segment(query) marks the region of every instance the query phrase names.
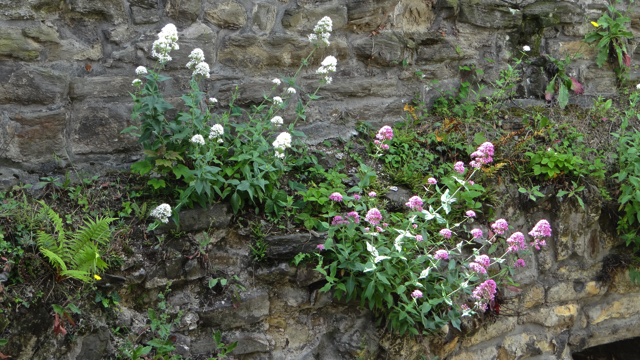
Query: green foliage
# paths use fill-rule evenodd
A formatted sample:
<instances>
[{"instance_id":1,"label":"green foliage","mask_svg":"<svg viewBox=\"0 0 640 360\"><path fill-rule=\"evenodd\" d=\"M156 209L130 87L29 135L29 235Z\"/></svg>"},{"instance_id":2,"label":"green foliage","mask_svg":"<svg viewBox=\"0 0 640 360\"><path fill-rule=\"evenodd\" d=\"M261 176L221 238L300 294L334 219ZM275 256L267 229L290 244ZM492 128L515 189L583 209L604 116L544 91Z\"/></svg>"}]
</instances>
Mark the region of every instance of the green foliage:
<instances>
[{"instance_id":1,"label":"green foliage","mask_svg":"<svg viewBox=\"0 0 640 360\"><path fill-rule=\"evenodd\" d=\"M607 6L608 11L601 16L598 20L596 30L585 35L585 43L596 43L595 47L598 53L596 62L599 67L602 67L609 57L611 48L613 50L613 55L617 58L619 67L619 77L622 78L630 66L631 59L626 46L627 39L634 39L633 33L626 28L625 23L631 22L631 19L620 13L613 4Z\"/></svg>"},{"instance_id":2,"label":"green foliage","mask_svg":"<svg viewBox=\"0 0 640 360\"><path fill-rule=\"evenodd\" d=\"M578 176L582 173L580 170L585 163L580 157L575 155L570 150L566 153L559 153L554 150L556 149L550 149L546 150L541 150L535 153L529 152L525 154L531 158L530 164L535 176L541 175L547 179L552 179L562 174L566 174L570 176Z\"/></svg>"},{"instance_id":3,"label":"green foliage","mask_svg":"<svg viewBox=\"0 0 640 360\"><path fill-rule=\"evenodd\" d=\"M567 199L575 198L578 202L582 208L584 210L585 210L585 206L583 201L581 197L576 194L582 191L583 191L585 187L583 186L578 186L577 183L572 181L572 188L570 191L562 190L558 192L557 197L561 198L562 197L566 195L567 195Z\"/></svg>"},{"instance_id":4,"label":"green foliage","mask_svg":"<svg viewBox=\"0 0 640 360\"><path fill-rule=\"evenodd\" d=\"M92 276L107 268L107 264L100 258L100 249L108 244L111 239L111 231L109 225L115 218L98 218L94 221L90 220L85 221L85 225L73 234L65 230L62 220L56 212L41 201L43 216L47 217L53 228L53 234L39 230L37 240L39 251L46 257L61 276L75 278L87 282L92 281Z\"/></svg>"},{"instance_id":5,"label":"green foliage","mask_svg":"<svg viewBox=\"0 0 640 360\"><path fill-rule=\"evenodd\" d=\"M215 349L217 353L216 357L208 358L208 360L226 359L228 354L229 354L236 348L238 343L237 341L233 343L227 344L222 343L222 335L220 331L214 331L212 335L215 343L216 349Z\"/></svg>"},{"instance_id":6,"label":"green foliage","mask_svg":"<svg viewBox=\"0 0 640 360\"><path fill-rule=\"evenodd\" d=\"M533 186L532 188L528 189L521 187L519 187L518 191L523 194L524 194L530 199L533 201L537 201L535 200L540 197L544 197L544 193L543 195L539 190L540 186Z\"/></svg>"},{"instance_id":7,"label":"green foliage","mask_svg":"<svg viewBox=\"0 0 640 360\"><path fill-rule=\"evenodd\" d=\"M573 90L577 94L582 94L583 92L582 85L577 82L574 78L568 76L566 72L568 67L573 60L581 56L579 53L571 55L566 54L564 60L554 58L547 54L546 55L549 60L554 64L557 70L555 74L550 81L545 91L545 96L547 100L551 100L554 93L557 93L557 97L560 107L564 109L568 103L569 99L569 90Z\"/></svg>"},{"instance_id":8,"label":"green foliage","mask_svg":"<svg viewBox=\"0 0 640 360\"><path fill-rule=\"evenodd\" d=\"M255 242L254 245L250 245L251 251L251 255L253 260L258 262L266 259L266 250L268 245L265 240L265 236L262 230L262 225L258 222L251 224L251 228Z\"/></svg>"},{"instance_id":9,"label":"green foliage","mask_svg":"<svg viewBox=\"0 0 640 360\"><path fill-rule=\"evenodd\" d=\"M638 230L640 222L640 156L637 155L640 150L640 133L637 129L629 128L628 120L625 117L619 132L612 135L618 138L618 145L617 152L619 172L613 175L620 184L620 194L618 201L620 208L624 213L618 224L618 230L624 234L622 238L626 240L627 246L634 244L634 251L640 250L640 236L638 236Z\"/></svg>"}]
</instances>

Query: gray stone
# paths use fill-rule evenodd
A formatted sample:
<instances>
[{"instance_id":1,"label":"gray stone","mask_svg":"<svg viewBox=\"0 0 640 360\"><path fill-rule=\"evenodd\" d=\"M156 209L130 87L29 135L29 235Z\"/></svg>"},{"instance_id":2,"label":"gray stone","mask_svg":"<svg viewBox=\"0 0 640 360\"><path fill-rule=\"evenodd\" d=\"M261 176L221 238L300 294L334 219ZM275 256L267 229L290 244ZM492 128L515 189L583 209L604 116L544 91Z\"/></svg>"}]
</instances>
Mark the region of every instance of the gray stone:
<instances>
[{"instance_id":1,"label":"gray stone","mask_svg":"<svg viewBox=\"0 0 640 360\"><path fill-rule=\"evenodd\" d=\"M43 24L38 25L40 26L33 26L27 27L23 29L23 34L28 37L33 38L41 42L47 42L60 43L60 38L59 40L58 32L52 27L47 26Z\"/></svg>"},{"instance_id":2,"label":"gray stone","mask_svg":"<svg viewBox=\"0 0 640 360\"><path fill-rule=\"evenodd\" d=\"M269 268L261 268L255 271L254 275L257 280L269 284L280 284L285 283L292 279L295 275L297 269L290 267L288 263L282 263L277 266Z\"/></svg>"},{"instance_id":3,"label":"gray stone","mask_svg":"<svg viewBox=\"0 0 640 360\"><path fill-rule=\"evenodd\" d=\"M268 245L266 252L268 257L282 259L288 259L292 258L299 253L309 253L317 250L317 245L324 244L327 237L327 233L321 233L316 236L310 233L299 233L295 234L272 236L266 238L265 240Z\"/></svg>"},{"instance_id":4,"label":"gray stone","mask_svg":"<svg viewBox=\"0 0 640 360\"><path fill-rule=\"evenodd\" d=\"M135 6L131 6L131 16L134 24L150 24L158 22L160 19L160 17L157 9L153 8L147 8Z\"/></svg>"},{"instance_id":5,"label":"gray stone","mask_svg":"<svg viewBox=\"0 0 640 360\"><path fill-rule=\"evenodd\" d=\"M412 191L404 187L396 186L398 191L394 191L388 188L385 194L384 198L388 199L394 207L398 209L403 209L407 207L405 205L411 197L415 195Z\"/></svg>"},{"instance_id":6,"label":"gray stone","mask_svg":"<svg viewBox=\"0 0 640 360\"><path fill-rule=\"evenodd\" d=\"M7 144L5 155L14 161L24 163L31 166L54 162L54 153L63 158L66 157L65 130L67 119L67 111L63 109L59 110L42 112L22 112L11 115L9 124L5 127L0 128L0 133L3 139L9 140Z\"/></svg>"},{"instance_id":7,"label":"gray stone","mask_svg":"<svg viewBox=\"0 0 640 360\"><path fill-rule=\"evenodd\" d=\"M193 259L188 261L185 266L184 269L186 273L186 280L193 280L201 278L206 275L206 271L205 271L197 257Z\"/></svg>"},{"instance_id":8,"label":"gray stone","mask_svg":"<svg viewBox=\"0 0 640 360\"><path fill-rule=\"evenodd\" d=\"M70 97L74 100L82 100L88 98L94 98L129 97L129 93L131 89L132 76L96 76L94 77L74 78L71 83L70 90Z\"/></svg>"},{"instance_id":9,"label":"gray stone","mask_svg":"<svg viewBox=\"0 0 640 360\"><path fill-rule=\"evenodd\" d=\"M61 43L51 47L49 50L47 59L50 61L63 61L86 60L91 60L96 61L101 59L103 55L101 42L97 42L91 45L87 44L75 39L66 39L59 42Z\"/></svg>"},{"instance_id":10,"label":"gray stone","mask_svg":"<svg viewBox=\"0 0 640 360\"><path fill-rule=\"evenodd\" d=\"M200 14L202 5L202 0L167 0L165 8L166 14L173 19L175 19L179 24L186 25L190 24L197 20Z\"/></svg>"},{"instance_id":11,"label":"gray stone","mask_svg":"<svg viewBox=\"0 0 640 360\"><path fill-rule=\"evenodd\" d=\"M77 341L77 346L76 351L79 349L75 356L71 353L70 359L77 360L102 360L109 345L110 335L109 329L101 329L97 332L86 336L80 337Z\"/></svg>"},{"instance_id":12,"label":"gray stone","mask_svg":"<svg viewBox=\"0 0 640 360\"><path fill-rule=\"evenodd\" d=\"M129 282L133 284L138 284L144 281L146 277L146 271L143 267L141 269L131 274L128 278Z\"/></svg>"},{"instance_id":13,"label":"gray stone","mask_svg":"<svg viewBox=\"0 0 640 360\"><path fill-rule=\"evenodd\" d=\"M180 231L194 232L202 230L219 229L228 227L231 221L232 213L228 203L220 203L218 204L211 204L205 209L202 208L196 205L196 208L187 210L180 211L179 215ZM169 224L163 225L155 230L158 233L164 233L177 228L174 222L170 220Z\"/></svg>"},{"instance_id":14,"label":"gray stone","mask_svg":"<svg viewBox=\"0 0 640 360\"><path fill-rule=\"evenodd\" d=\"M31 39L24 36L21 29L9 27L0 26L0 55L5 56L14 57L26 61L32 61L38 59L40 56L40 52L43 47Z\"/></svg>"},{"instance_id":15,"label":"gray stone","mask_svg":"<svg viewBox=\"0 0 640 360\"><path fill-rule=\"evenodd\" d=\"M252 28L254 32L261 33L270 33L275 24L276 19L277 15L277 8L275 5L264 3L258 3L254 4L252 14Z\"/></svg>"},{"instance_id":16,"label":"gray stone","mask_svg":"<svg viewBox=\"0 0 640 360\"><path fill-rule=\"evenodd\" d=\"M425 64L438 63L446 61L469 59L473 57L474 53L470 51L463 51L459 44L446 41L430 45L420 46L418 49L415 63L420 65Z\"/></svg>"},{"instance_id":17,"label":"gray stone","mask_svg":"<svg viewBox=\"0 0 640 360\"><path fill-rule=\"evenodd\" d=\"M392 13L399 1L397 0L351 0L347 3L348 15L348 22L345 29L358 33L372 31L385 27L390 13Z\"/></svg>"},{"instance_id":18,"label":"gray stone","mask_svg":"<svg viewBox=\"0 0 640 360\"><path fill-rule=\"evenodd\" d=\"M523 14L525 18L534 18L540 22L541 27L546 27L555 25L561 23L575 23L582 22L584 18L584 11L576 4L570 2L542 1L538 1L523 8Z\"/></svg>"},{"instance_id":19,"label":"gray stone","mask_svg":"<svg viewBox=\"0 0 640 360\"><path fill-rule=\"evenodd\" d=\"M521 24L523 15L521 10L513 9L500 0L459 0L460 12L459 21L466 22L480 27L489 28L515 28Z\"/></svg>"},{"instance_id":20,"label":"gray stone","mask_svg":"<svg viewBox=\"0 0 640 360\"><path fill-rule=\"evenodd\" d=\"M24 67L11 74L9 80L4 84L0 85L0 104L15 103L24 105L35 104L45 105L54 104L65 102L69 91L69 79L68 75L44 68L32 67Z\"/></svg>"},{"instance_id":21,"label":"gray stone","mask_svg":"<svg viewBox=\"0 0 640 360\"><path fill-rule=\"evenodd\" d=\"M406 32L417 31L421 32L431 27L435 18L435 13L430 3L420 0L401 0L398 6L400 14L396 18L398 22L397 26Z\"/></svg>"},{"instance_id":22,"label":"gray stone","mask_svg":"<svg viewBox=\"0 0 640 360\"><path fill-rule=\"evenodd\" d=\"M404 59L404 50L406 46L402 37L392 32L386 31L379 35L372 37L364 37L354 43L354 51L359 58L364 62L368 64L373 64L387 66L395 66ZM391 62L395 60L395 64Z\"/></svg>"},{"instance_id":23,"label":"gray stone","mask_svg":"<svg viewBox=\"0 0 640 360\"><path fill-rule=\"evenodd\" d=\"M310 295L308 289L289 287L282 287L277 290L278 297L283 301L290 307L298 307L302 304L309 302L309 297Z\"/></svg>"},{"instance_id":24,"label":"gray stone","mask_svg":"<svg viewBox=\"0 0 640 360\"><path fill-rule=\"evenodd\" d=\"M234 1L230 1L220 4L216 9L209 9L205 11L205 19L215 25L221 28L234 29L242 28L247 23L247 15L244 6Z\"/></svg>"},{"instance_id":25,"label":"gray stone","mask_svg":"<svg viewBox=\"0 0 640 360\"><path fill-rule=\"evenodd\" d=\"M354 128L354 127L339 123L320 122L301 127L298 130L302 132L309 137L303 140L306 144L313 145L321 144L324 140L333 139L341 139L345 141L349 140L353 136L358 135Z\"/></svg>"},{"instance_id":26,"label":"gray stone","mask_svg":"<svg viewBox=\"0 0 640 360\"><path fill-rule=\"evenodd\" d=\"M144 7L142 8L153 9L151 8L156 9L159 7L158 0L129 0L129 4L133 6Z\"/></svg>"},{"instance_id":27,"label":"gray stone","mask_svg":"<svg viewBox=\"0 0 640 360\"><path fill-rule=\"evenodd\" d=\"M269 314L269 295L264 289L255 289L248 293L242 294L240 303L236 309L230 301L218 302L211 307L200 310L198 314L203 325L213 327L219 328L223 330L246 325L253 324L260 321Z\"/></svg>"},{"instance_id":28,"label":"gray stone","mask_svg":"<svg viewBox=\"0 0 640 360\"><path fill-rule=\"evenodd\" d=\"M298 286L305 287L310 285L325 278L320 272L315 270L315 266L311 264L305 264L305 265L298 267L296 275L296 282Z\"/></svg>"},{"instance_id":29,"label":"gray stone","mask_svg":"<svg viewBox=\"0 0 640 360\"><path fill-rule=\"evenodd\" d=\"M312 30L320 19L326 16L331 17L333 31L338 30L345 26L347 22L347 10L346 6L338 4L333 5L323 5L316 7L304 8L291 8L286 10L283 16L282 21L283 27L301 32L308 32Z\"/></svg>"},{"instance_id":30,"label":"gray stone","mask_svg":"<svg viewBox=\"0 0 640 360\"><path fill-rule=\"evenodd\" d=\"M230 354L237 355L248 354L258 352L266 352L270 349L268 340L265 335L261 334L247 333L239 333L226 337L228 338L227 343L238 342L237 347Z\"/></svg>"},{"instance_id":31,"label":"gray stone","mask_svg":"<svg viewBox=\"0 0 640 360\"><path fill-rule=\"evenodd\" d=\"M134 39L138 34L133 27L126 25L122 25L109 30L105 30L104 32L107 38L112 42L118 45L121 45Z\"/></svg>"},{"instance_id":32,"label":"gray stone","mask_svg":"<svg viewBox=\"0 0 640 360\"><path fill-rule=\"evenodd\" d=\"M71 125L68 129L69 147L75 155L88 154L104 154L123 151L128 152L139 150L140 146L137 142L135 137L119 132L131 125L131 118L132 104L110 103L104 103L91 99L81 102L75 102L72 108Z\"/></svg>"},{"instance_id":33,"label":"gray stone","mask_svg":"<svg viewBox=\"0 0 640 360\"><path fill-rule=\"evenodd\" d=\"M102 0L98 1L90 0L67 0L66 3L72 11L84 14L97 14L105 17L109 21L116 23L123 22L126 17L123 0Z\"/></svg>"}]
</instances>

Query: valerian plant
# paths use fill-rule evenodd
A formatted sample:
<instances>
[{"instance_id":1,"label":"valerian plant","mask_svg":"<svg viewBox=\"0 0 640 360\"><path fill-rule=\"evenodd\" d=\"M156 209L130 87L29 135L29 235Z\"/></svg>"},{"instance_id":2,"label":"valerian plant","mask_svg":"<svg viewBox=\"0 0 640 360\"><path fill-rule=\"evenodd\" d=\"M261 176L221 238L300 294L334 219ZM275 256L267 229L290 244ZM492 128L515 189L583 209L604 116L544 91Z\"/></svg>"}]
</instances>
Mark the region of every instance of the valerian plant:
<instances>
[{"instance_id":1,"label":"valerian plant","mask_svg":"<svg viewBox=\"0 0 640 360\"><path fill-rule=\"evenodd\" d=\"M371 193L360 196L354 211L344 214L339 212L345 199L339 192L330 197L336 207L326 242L318 246L318 265L316 269L326 277L327 283L320 291L334 291L337 298L355 299L378 315L379 323L384 321L389 328L402 334L408 332L413 335L430 333L449 323L460 330L461 317L497 308L495 296L499 285L517 286L512 279L516 268L527 266L522 257L530 252L523 233L515 232L507 238L508 224L504 219L497 219L491 226L493 235L485 237L481 229L475 228L469 231L463 225L477 216L473 210L466 211L464 219L455 223L451 207L473 183L472 178L484 166L493 161L494 148L490 142L484 142L472 155L470 172L461 161L455 164L452 179L459 185L453 190L440 186L437 179L429 178L424 197L414 196L407 201L408 213L402 217L379 210L376 194ZM547 220L540 220L529 234L533 239L529 246L539 250L551 235L551 229ZM384 142L393 136L385 130L380 132L376 146L384 149Z\"/></svg>"},{"instance_id":2,"label":"valerian plant","mask_svg":"<svg viewBox=\"0 0 640 360\"><path fill-rule=\"evenodd\" d=\"M175 26L169 24L162 29L153 45L152 55L158 59L153 69L139 67L136 72L141 78L134 80L132 85L137 89L132 97L135 104L132 116L133 121L140 124L122 131L137 136L144 149L145 159L131 165L132 172L142 175L154 175L147 182L156 189L164 188L171 184L179 198L178 204L172 208L174 222L179 223L177 212L184 205L191 206L196 202L203 207L215 200L229 199L235 213L248 203L263 204L266 212L279 216L287 200L287 194L279 187L279 180L288 168L286 150L292 146L292 136L304 137L304 133L293 130L297 120L306 118L304 114L309 102L320 97L316 94L322 85L332 83L331 73L336 71L337 59L331 55L326 58L316 72L320 77L318 86L305 103L300 99L295 107L296 118L285 127L281 112L287 107L288 101L297 91L296 78L303 66L309 66L309 60L317 48L323 44L328 45L333 23L328 16L319 21L309 39L315 46L292 78L282 78L287 87L278 90L283 81L277 78L272 81L273 85L261 104L247 110L233 105L238 96L236 88L226 112L214 112L219 100L212 98L205 100L205 94L200 89L200 82L205 78L209 78L209 67L205 60L203 51L195 48L189 56L190 60L186 67L194 71L190 82L190 92L181 96L184 106L171 120L165 117L167 111L174 108L163 97L159 84L171 78L159 74L166 63L171 60L170 51L178 48L178 35ZM157 217L163 222L170 216Z\"/></svg>"}]
</instances>

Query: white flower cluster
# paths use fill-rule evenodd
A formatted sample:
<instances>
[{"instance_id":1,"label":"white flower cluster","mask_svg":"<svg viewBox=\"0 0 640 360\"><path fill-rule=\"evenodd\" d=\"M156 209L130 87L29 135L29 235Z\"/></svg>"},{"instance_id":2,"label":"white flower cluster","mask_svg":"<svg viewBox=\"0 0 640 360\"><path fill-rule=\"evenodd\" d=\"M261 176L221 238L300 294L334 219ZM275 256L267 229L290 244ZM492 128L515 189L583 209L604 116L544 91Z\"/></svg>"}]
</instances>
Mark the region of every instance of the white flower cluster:
<instances>
[{"instance_id":1,"label":"white flower cluster","mask_svg":"<svg viewBox=\"0 0 640 360\"><path fill-rule=\"evenodd\" d=\"M215 98L210 98L209 101L211 104L217 104L218 102L219 101Z\"/></svg>"},{"instance_id":2,"label":"white flower cluster","mask_svg":"<svg viewBox=\"0 0 640 360\"><path fill-rule=\"evenodd\" d=\"M531 49L530 46L525 45L524 47L523 45L523 50L524 52L528 52L532 50Z\"/></svg>"},{"instance_id":3,"label":"white flower cluster","mask_svg":"<svg viewBox=\"0 0 640 360\"><path fill-rule=\"evenodd\" d=\"M188 69L192 69L198 64L204 61L205 57L203 52L200 48L196 48L190 53L189 57L190 61L188 62L186 66Z\"/></svg>"},{"instance_id":4,"label":"white flower cluster","mask_svg":"<svg viewBox=\"0 0 640 360\"><path fill-rule=\"evenodd\" d=\"M336 71L337 61L335 57L330 55L325 58L316 72L318 74L322 75L327 84L331 84L332 78L327 75Z\"/></svg>"},{"instance_id":5,"label":"white flower cluster","mask_svg":"<svg viewBox=\"0 0 640 360\"><path fill-rule=\"evenodd\" d=\"M199 75L203 76L207 78L210 78L210 69L208 64L204 62L201 62L197 64L193 73L193 76Z\"/></svg>"},{"instance_id":6,"label":"white flower cluster","mask_svg":"<svg viewBox=\"0 0 640 360\"><path fill-rule=\"evenodd\" d=\"M224 133L224 129L222 125L218 124L214 124L211 128L209 136L209 139L212 140L218 138L217 142L222 144L223 140L222 138L221 138Z\"/></svg>"},{"instance_id":7,"label":"white flower cluster","mask_svg":"<svg viewBox=\"0 0 640 360\"><path fill-rule=\"evenodd\" d=\"M190 61L187 63L186 68L194 70L192 76L199 75L208 78L211 76L209 74L210 70L209 65L204 61L205 59L203 51L199 48L195 48L190 54L189 57Z\"/></svg>"},{"instance_id":8,"label":"white flower cluster","mask_svg":"<svg viewBox=\"0 0 640 360\"><path fill-rule=\"evenodd\" d=\"M195 134L190 140L190 142L199 145L205 145L205 142L203 136L199 134Z\"/></svg>"},{"instance_id":9,"label":"white flower cluster","mask_svg":"<svg viewBox=\"0 0 640 360\"><path fill-rule=\"evenodd\" d=\"M293 87L289 87L286 91L287 94L291 95L296 93L296 91Z\"/></svg>"},{"instance_id":10,"label":"white flower cluster","mask_svg":"<svg viewBox=\"0 0 640 360\"><path fill-rule=\"evenodd\" d=\"M158 39L153 43L152 52L152 56L156 58L163 64L172 60L171 56L168 55L171 50L178 50L179 48L177 43L178 37L177 28L172 24L167 24L161 31L158 35Z\"/></svg>"},{"instance_id":11,"label":"white flower cluster","mask_svg":"<svg viewBox=\"0 0 640 360\"><path fill-rule=\"evenodd\" d=\"M282 98L278 96L275 96L273 99L273 103L277 105L282 104L283 102Z\"/></svg>"},{"instance_id":12,"label":"white flower cluster","mask_svg":"<svg viewBox=\"0 0 640 360\"><path fill-rule=\"evenodd\" d=\"M275 77L272 81L272 83L273 83L277 86L281 84L281 80L276 78Z\"/></svg>"},{"instance_id":13,"label":"white flower cluster","mask_svg":"<svg viewBox=\"0 0 640 360\"><path fill-rule=\"evenodd\" d=\"M141 76L139 75L144 75L148 74L146 67L142 66L138 66L135 71L136 75Z\"/></svg>"},{"instance_id":14,"label":"white flower cluster","mask_svg":"<svg viewBox=\"0 0 640 360\"><path fill-rule=\"evenodd\" d=\"M280 158L284 158L285 154L284 153L285 149L291 147L291 136L290 134L286 132L282 132L277 136L276 140L272 144L276 150L275 152L275 156Z\"/></svg>"},{"instance_id":15,"label":"white flower cluster","mask_svg":"<svg viewBox=\"0 0 640 360\"><path fill-rule=\"evenodd\" d=\"M314 29L314 34L309 35L309 40L313 42L320 38L325 45L329 45L329 38L331 34L332 28L332 22L331 17L325 16L318 22Z\"/></svg>"},{"instance_id":16,"label":"white flower cluster","mask_svg":"<svg viewBox=\"0 0 640 360\"><path fill-rule=\"evenodd\" d=\"M135 79L134 81L133 79L132 86L138 86L142 85L142 81L139 79Z\"/></svg>"},{"instance_id":17,"label":"white flower cluster","mask_svg":"<svg viewBox=\"0 0 640 360\"><path fill-rule=\"evenodd\" d=\"M158 219L162 222L166 224L169 222L168 218L171 217L172 211L170 205L163 203L150 212L150 216L154 217Z\"/></svg>"},{"instance_id":18,"label":"white flower cluster","mask_svg":"<svg viewBox=\"0 0 640 360\"><path fill-rule=\"evenodd\" d=\"M279 126L283 124L283 118L279 116L275 116L269 121L273 124L277 126Z\"/></svg>"}]
</instances>

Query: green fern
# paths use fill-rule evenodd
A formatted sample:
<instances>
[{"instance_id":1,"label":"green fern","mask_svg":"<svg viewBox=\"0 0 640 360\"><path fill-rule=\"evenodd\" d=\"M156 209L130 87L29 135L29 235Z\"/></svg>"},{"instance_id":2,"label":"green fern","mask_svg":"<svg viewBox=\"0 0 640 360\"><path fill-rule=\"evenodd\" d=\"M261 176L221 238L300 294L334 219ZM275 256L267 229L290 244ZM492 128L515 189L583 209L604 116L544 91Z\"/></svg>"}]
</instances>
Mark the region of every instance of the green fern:
<instances>
[{"instance_id":1,"label":"green fern","mask_svg":"<svg viewBox=\"0 0 640 360\"><path fill-rule=\"evenodd\" d=\"M43 213L53 225L57 238L43 231L39 231L37 240L40 251L49 261L61 276L71 277L85 281L90 281L93 274L97 273L106 269L107 265L100 257L100 248L107 245L111 237L111 232L109 225L115 218L98 218L94 221L90 220L85 221L85 225L74 234L65 231L61 219L56 212L41 202L43 206Z\"/></svg>"}]
</instances>

